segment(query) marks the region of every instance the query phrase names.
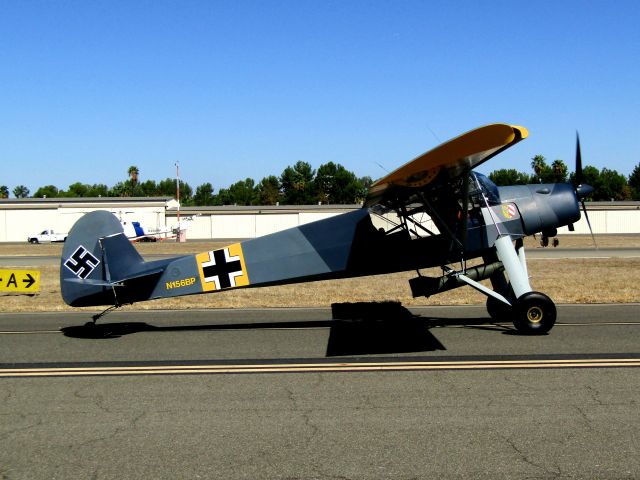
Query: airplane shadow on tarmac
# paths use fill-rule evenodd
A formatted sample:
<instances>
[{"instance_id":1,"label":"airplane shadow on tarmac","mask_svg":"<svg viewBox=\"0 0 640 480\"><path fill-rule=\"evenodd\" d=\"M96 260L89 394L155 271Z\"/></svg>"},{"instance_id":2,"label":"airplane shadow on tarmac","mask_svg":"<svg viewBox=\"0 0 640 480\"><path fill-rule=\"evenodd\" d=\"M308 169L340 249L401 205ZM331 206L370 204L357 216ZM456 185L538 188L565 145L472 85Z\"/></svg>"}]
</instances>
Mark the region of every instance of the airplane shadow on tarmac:
<instances>
[{"instance_id":1,"label":"airplane shadow on tarmac","mask_svg":"<svg viewBox=\"0 0 640 480\"><path fill-rule=\"evenodd\" d=\"M328 320L244 323L158 327L142 322L90 323L80 326L63 327L60 331L67 337L90 339L114 339L127 335L144 332L213 331L236 330L330 328L329 338L326 353L326 357L421 352L443 350L447 350L432 333L432 328L453 325L474 325L474 328L503 329L492 324L491 318L470 318L460 319L424 317L415 315L398 302L361 302L357 303L332 303L332 319Z\"/></svg>"}]
</instances>

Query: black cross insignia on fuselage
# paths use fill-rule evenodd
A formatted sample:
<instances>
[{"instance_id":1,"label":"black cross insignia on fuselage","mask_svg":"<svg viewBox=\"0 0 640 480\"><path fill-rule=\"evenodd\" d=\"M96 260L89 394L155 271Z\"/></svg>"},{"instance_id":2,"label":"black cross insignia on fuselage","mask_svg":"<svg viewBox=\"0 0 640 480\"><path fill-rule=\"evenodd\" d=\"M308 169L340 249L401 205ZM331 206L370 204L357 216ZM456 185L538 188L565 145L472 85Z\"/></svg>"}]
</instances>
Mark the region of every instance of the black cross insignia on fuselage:
<instances>
[{"instance_id":1,"label":"black cross insignia on fuselage","mask_svg":"<svg viewBox=\"0 0 640 480\"><path fill-rule=\"evenodd\" d=\"M91 274L91 272L101 263L94 255L81 245L75 251L64 263L65 267L69 269L73 274L82 279L84 279Z\"/></svg>"},{"instance_id":2,"label":"black cross insignia on fuselage","mask_svg":"<svg viewBox=\"0 0 640 480\"><path fill-rule=\"evenodd\" d=\"M239 257L233 257L229 256L228 249L214 251L209 253L211 261L203 263L203 274L207 282L214 281L218 290L235 286L235 277L243 274L241 263Z\"/></svg>"}]
</instances>

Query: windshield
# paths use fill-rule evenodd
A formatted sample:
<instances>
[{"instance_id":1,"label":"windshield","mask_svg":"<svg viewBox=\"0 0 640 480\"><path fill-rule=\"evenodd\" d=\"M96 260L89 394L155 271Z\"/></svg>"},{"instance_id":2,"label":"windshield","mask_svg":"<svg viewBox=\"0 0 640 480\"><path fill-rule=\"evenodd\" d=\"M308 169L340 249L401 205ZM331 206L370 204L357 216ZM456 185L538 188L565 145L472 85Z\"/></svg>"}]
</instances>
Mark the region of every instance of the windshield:
<instances>
[{"instance_id":1,"label":"windshield","mask_svg":"<svg viewBox=\"0 0 640 480\"><path fill-rule=\"evenodd\" d=\"M484 195L489 205L496 205L500 204L499 192L497 186L486 176L480 173L475 172L471 172L470 177L470 196L475 197Z\"/></svg>"}]
</instances>

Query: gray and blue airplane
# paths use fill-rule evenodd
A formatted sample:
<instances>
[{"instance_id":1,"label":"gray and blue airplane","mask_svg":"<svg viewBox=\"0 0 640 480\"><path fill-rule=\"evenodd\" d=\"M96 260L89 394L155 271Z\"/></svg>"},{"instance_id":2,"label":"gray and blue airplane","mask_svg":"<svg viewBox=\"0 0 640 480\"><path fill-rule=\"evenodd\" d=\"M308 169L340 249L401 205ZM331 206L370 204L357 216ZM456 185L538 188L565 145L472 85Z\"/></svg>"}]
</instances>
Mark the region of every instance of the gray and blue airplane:
<instances>
[{"instance_id":1,"label":"gray and blue airplane","mask_svg":"<svg viewBox=\"0 0 640 480\"><path fill-rule=\"evenodd\" d=\"M466 285L486 294L488 314L498 321L510 321L522 334L545 334L554 326L557 314L554 302L545 294L531 289L522 238L539 233L551 238L561 226L571 226L580 219L580 204L584 199L593 189L583 183L579 139L577 143L575 184L539 184L496 187L487 177L472 169L529 136L526 128L504 124L491 124L463 134L414 159L373 184L361 209L207 252L146 262L127 238L118 219L111 212L95 211L79 219L70 232L63 249L60 273L61 291L64 302L73 307L102 306L109 308L92 318L94 322L107 312L122 305L154 299L215 292L233 288L246 288L417 270L417 277L409 281L413 296L428 296ZM442 277L428 277L420 274L419 269L442 266ZM479 282L489 278L492 289Z\"/></svg>"}]
</instances>

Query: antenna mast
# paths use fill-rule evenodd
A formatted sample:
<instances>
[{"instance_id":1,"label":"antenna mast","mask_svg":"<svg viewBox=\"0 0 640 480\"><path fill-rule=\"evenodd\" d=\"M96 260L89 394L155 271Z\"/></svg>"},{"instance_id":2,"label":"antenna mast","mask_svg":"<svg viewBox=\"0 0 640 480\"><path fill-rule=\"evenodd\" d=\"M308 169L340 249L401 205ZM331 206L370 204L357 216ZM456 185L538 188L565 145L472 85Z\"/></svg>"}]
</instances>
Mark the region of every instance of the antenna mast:
<instances>
[{"instance_id":1,"label":"antenna mast","mask_svg":"<svg viewBox=\"0 0 640 480\"><path fill-rule=\"evenodd\" d=\"M179 170L179 162L178 160L175 164L176 168L176 199L178 203L177 212L178 229L179 231L181 227L180 220L180 191Z\"/></svg>"}]
</instances>

